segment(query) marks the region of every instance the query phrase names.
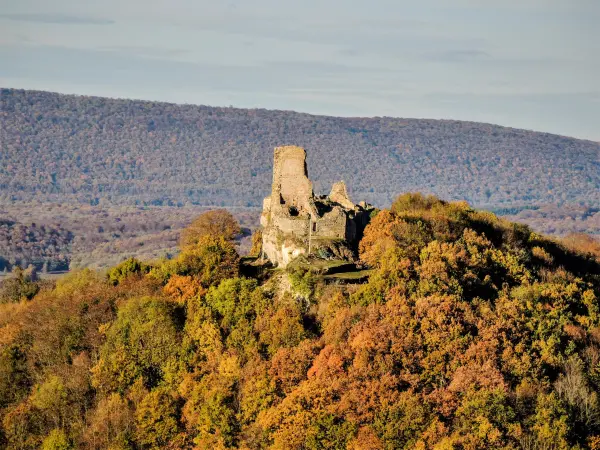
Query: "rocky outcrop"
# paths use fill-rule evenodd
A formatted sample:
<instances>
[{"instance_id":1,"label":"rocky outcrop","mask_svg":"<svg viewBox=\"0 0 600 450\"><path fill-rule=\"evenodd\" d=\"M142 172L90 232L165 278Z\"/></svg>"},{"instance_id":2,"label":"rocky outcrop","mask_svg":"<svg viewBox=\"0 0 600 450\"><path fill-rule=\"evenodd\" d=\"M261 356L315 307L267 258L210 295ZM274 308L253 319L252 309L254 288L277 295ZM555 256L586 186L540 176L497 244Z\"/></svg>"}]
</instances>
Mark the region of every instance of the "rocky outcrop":
<instances>
[{"instance_id":1,"label":"rocky outcrop","mask_svg":"<svg viewBox=\"0 0 600 450\"><path fill-rule=\"evenodd\" d=\"M274 152L273 181L271 195L264 199L261 220L263 231L263 253L274 265L285 266L300 255L326 257L331 254L351 258L356 251L357 244L368 221L371 207L364 203L355 206L350 200L344 182L335 183L329 196L318 197L314 195L312 183L308 177L306 162L306 153L303 148L295 146L276 147ZM340 247L346 247L347 251L340 251ZM328 246L336 250L328 252Z\"/></svg>"}]
</instances>

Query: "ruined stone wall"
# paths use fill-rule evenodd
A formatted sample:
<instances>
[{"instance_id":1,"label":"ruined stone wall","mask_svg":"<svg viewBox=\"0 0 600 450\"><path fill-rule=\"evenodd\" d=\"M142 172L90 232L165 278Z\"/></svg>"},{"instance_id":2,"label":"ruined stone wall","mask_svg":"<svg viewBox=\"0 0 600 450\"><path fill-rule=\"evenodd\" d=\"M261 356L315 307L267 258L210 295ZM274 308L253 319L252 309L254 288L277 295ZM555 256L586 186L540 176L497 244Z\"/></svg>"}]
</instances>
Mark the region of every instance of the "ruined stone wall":
<instances>
[{"instance_id":1,"label":"ruined stone wall","mask_svg":"<svg viewBox=\"0 0 600 450\"><path fill-rule=\"evenodd\" d=\"M316 221L316 225L313 229L313 236L321 238L341 239L345 239L346 235L346 229L347 215L341 208L336 207L331 211L326 213Z\"/></svg>"},{"instance_id":2,"label":"ruined stone wall","mask_svg":"<svg viewBox=\"0 0 600 450\"><path fill-rule=\"evenodd\" d=\"M313 189L312 182L309 180L306 165L306 153L303 148L294 146L285 146L275 148L274 159L272 195L272 207L276 204L284 205L288 208L293 207L297 209L300 214L308 214L314 212L310 204L310 200L313 196Z\"/></svg>"},{"instance_id":3,"label":"ruined stone wall","mask_svg":"<svg viewBox=\"0 0 600 450\"><path fill-rule=\"evenodd\" d=\"M283 233L301 237L307 236L309 228L309 222L308 218L305 219L303 218L279 216L273 216L271 223L271 225L279 230Z\"/></svg>"},{"instance_id":4,"label":"ruined stone wall","mask_svg":"<svg viewBox=\"0 0 600 450\"><path fill-rule=\"evenodd\" d=\"M274 227L269 227L263 231L263 251L270 261L277 265L285 267L294 257L308 252L308 242L307 225L300 233L285 233Z\"/></svg>"},{"instance_id":5,"label":"ruined stone wall","mask_svg":"<svg viewBox=\"0 0 600 450\"><path fill-rule=\"evenodd\" d=\"M354 209L355 205L351 201L348 195L346 186L344 182L340 181L333 184L331 191L328 197L330 200L341 205L343 207L349 209Z\"/></svg>"},{"instance_id":6,"label":"ruined stone wall","mask_svg":"<svg viewBox=\"0 0 600 450\"><path fill-rule=\"evenodd\" d=\"M333 254L342 259L352 259L352 251L361 235L368 216L362 214L368 210L362 206L356 206L350 201L345 184L340 182L334 184L329 197L314 197L312 182L308 178L306 163L306 152L302 148L294 146L276 147L274 154L273 181L271 195L264 200L261 221L263 228L263 250L270 261L277 265L285 267L290 261L300 255L309 253L309 239L317 241L321 250L329 247L334 249Z\"/></svg>"}]
</instances>

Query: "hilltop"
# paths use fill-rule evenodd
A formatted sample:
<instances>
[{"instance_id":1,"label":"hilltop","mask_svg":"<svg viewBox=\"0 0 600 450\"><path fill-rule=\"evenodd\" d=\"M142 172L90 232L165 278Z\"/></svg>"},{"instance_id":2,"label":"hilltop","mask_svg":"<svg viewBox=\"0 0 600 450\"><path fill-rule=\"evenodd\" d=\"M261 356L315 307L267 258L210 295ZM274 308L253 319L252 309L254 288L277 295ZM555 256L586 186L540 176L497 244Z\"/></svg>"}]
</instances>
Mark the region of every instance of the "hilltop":
<instances>
[{"instance_id":1,"label":"hilltop","mask_svg":"<svg viewBox=\"0 0 600 450\"><path fill-rule=\"evenodd\" d=\"M591 255L575 251L531 231L528 227L500 219L488 212L476 211L464 202L450 202L408 193L374 216L360 241L360 259L370 273L353 280L332 279L313 265L274 270L238 256L231 239L241 230L228 213L204 214L185 232L180 255L170 260L153 261L128 260L102 274L88 269L67 275L54 283L35 280L23 272L0 285L0 447L27 449L270 449L274 450L501 449L600 449L600 263Z\"/></svg>"},{"instance_id":2,"label":"hilltop","mask_svg":"<svg viewBox=\"0 0 600 450\"><path fill-rule=\"evenodd\" d=\"M206 206L230 206L259 207L270 183L272 147L292 143L308 149L308 160L317 193L339 179L349 181L350 195L381 207L389 205L396 192L417 191L436 194L447 199L464 199L477 206L506 207L570 203L596 207L600 206L600 143L486 124L444 120L325 117L287 111L226 108L66 95L45 92L3 89L0 93L1 110L0 169L0 203L21 202L30 200L108 205L178 205L189 203Z\"/></svg>"}]
</instances>

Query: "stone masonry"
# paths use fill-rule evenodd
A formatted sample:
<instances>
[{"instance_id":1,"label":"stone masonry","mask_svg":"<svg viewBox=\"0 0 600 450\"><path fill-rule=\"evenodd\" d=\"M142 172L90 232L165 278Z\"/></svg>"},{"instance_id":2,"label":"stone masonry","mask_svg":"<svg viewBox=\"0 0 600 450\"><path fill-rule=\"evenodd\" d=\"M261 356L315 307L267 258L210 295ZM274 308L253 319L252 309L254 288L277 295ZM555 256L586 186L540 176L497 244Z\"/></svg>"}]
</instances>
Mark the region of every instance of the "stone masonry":
<instances>
[{"instance_id":1,"label":"stone masonry","mask_svg":"<svg viewBox=\"0 0 600 450\"><path fill-rule=\"evenodd\" d=\"M335 183L329 196L314 196L312 183L308 177L305 149L295 146L275 147L274 156L272 194L264 199L261 220L263 231L263 252L273 264L284 267L299 255L343 259L352 259L356 252L357 246L372 209L368 204L355 205L350 201L344 182Z\"/></svg>"}]
</instances>

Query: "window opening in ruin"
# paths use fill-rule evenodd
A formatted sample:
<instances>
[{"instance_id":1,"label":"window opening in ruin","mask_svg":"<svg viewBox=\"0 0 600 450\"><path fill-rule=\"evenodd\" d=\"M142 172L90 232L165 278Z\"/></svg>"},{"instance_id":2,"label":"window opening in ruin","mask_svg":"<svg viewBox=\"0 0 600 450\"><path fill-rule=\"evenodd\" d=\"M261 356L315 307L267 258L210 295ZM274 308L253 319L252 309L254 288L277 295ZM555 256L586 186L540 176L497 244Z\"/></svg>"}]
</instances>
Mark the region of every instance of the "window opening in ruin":
<instances>
[{"instance_id":1,"label":"window opening in ruin","mask_svg":"<svg viewBox=\"0 0 600 450\"><path fill-rule=\"evenodd\" d=\"M295 206L291 206L290 208L289 206L289 214L292 216L297 216L299 215L299 211L298 210Z\"/></svg>"},{"instance_id":2,"label":"window opening in ruin","mask_svg":"<svg viewBox=\"0 0 600 450\"><path fill-rule=\"evenodd\" d=\"M312 231L315 232L317 231L317 224L318 223L314 222L312 224Z\"/></svg>"}]
</instances>

